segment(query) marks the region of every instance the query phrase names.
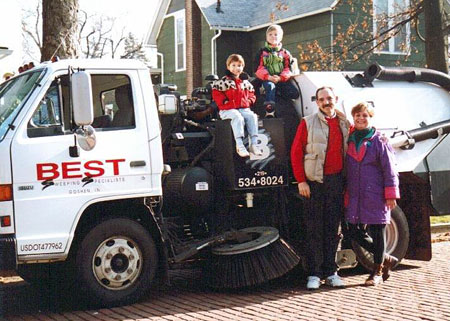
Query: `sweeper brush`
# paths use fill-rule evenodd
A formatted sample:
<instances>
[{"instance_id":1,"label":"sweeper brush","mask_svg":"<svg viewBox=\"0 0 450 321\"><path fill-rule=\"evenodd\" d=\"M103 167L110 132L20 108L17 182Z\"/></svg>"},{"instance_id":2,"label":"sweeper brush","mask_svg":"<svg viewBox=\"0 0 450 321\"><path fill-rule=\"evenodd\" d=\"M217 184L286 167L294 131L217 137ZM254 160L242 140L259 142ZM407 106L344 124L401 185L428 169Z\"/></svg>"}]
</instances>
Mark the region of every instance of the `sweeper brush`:
<instances>
[{"instance_id":1,"label":"sweeper brush","mask_svg":"<svg viewBox=\"0 0 450 321\"><path fill-rule=\"evenodd\" d=\"M299 258L292 248L283 240L279 236L278 229L271 227L250 227L239 231L247 234L250 237L242 243L236 242L229 242L213 248L211 251L210 258L206 263L206 271L207 281L210 286L216 288L233 288L233 289L258 285L281 276L295 267L299 262Z\"/></svg>"}]
</instances>

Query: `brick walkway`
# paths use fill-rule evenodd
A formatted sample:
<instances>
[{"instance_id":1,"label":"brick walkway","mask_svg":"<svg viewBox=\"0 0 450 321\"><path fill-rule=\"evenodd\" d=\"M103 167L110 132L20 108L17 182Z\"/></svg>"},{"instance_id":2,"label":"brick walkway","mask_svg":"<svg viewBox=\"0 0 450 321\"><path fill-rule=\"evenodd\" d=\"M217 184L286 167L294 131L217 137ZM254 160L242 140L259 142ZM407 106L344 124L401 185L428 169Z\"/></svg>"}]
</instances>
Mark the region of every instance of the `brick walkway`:
<instances>
[{"instance_id":1,"label":"brick walkway","mask_svg":"<svg viewBox=\"0 0 450 321\"><path fill-rule=\"evenodd\" d=\"M0 278L0 291L5 297L7 313L3 320L130 320L202 320L206 321L225 320L390 320L450 320L450 242L433 243L433 259L429 262L411 261L405 260L392 275L390 280L380 287L363 287L366 276L360 269L343 271L347 287L343 289L333 289L323 286L319 291L311 292L304 290L304 281L291 276L252 291L242 292L214 292L202 285L197 272L187 271L177 279L171 287L160 290L138 304L116 308L84 311L74 303L61 307L60 298L48 298L41 293L37 293L24 283L12 278Z\"/></svg>"}]
</instances>

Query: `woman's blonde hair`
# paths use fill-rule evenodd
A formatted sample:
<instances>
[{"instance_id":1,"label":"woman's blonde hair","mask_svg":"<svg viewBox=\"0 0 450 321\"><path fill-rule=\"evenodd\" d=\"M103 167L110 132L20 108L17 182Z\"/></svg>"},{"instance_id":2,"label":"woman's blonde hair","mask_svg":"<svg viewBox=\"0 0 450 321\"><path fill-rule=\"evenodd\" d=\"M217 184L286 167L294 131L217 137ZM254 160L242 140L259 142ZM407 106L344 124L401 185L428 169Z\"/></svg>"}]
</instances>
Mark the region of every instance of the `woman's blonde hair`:
<instances>
[{"instance_id":1,"label":"woman's blonde hair","mask_svg":"<svg viewBox=\"0 0 450 321\"><path fill-rule=\"evenodd\" d=\"M372 105L365 102L360 102L352 108L351 113L352 117L353 116L357 113L365 111L369 114L370 117L373 117L375 112L373 107Z\"/></svg>"},{"instance_id":2,"label":"woman's blonde hair","mask_svg":"<svg viewBox=\"0 0 450 321\"><path fill-rule=\"evenodd\" d=\"M227 68L232 62L239 62L243 64L244 67L245 65L244 59L241 55L237 54L232 54L227 58L226 63Z\"/></svg>"}]
</instances>

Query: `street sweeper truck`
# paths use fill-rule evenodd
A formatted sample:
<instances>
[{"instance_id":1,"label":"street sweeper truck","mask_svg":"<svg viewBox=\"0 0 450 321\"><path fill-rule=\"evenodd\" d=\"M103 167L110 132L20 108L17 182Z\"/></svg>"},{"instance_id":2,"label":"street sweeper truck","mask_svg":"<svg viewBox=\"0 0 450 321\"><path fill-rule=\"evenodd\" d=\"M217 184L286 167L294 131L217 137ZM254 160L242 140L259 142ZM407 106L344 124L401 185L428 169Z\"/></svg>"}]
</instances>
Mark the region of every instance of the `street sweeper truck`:
<instances>
[{"instance_id":1,"label":"street sweeper truck","mask_svg":"<svg viewBox=\"0 0 450 321\"><path fill-rule=\"evenodd\" d=\"M390 70L374 65L363 73L331 72L308 72L295 77L293 81L302 93L296 102L280 100L276 119L259 118L258 147L263 154L242 158L236 154L230 123L217 118L210 97L210 86L195 89L190 99L184 99L170 86L161 86L156 94L152 86L149 72L145 65L131 60L62 60L43 63L0 84L0 270L16 270L26 281L36 284L50 282L78 292L103 306L135 302L157 283L170 281L169 269L194 265L202 269L204 282L213 288L239 288L257 285L283 275L301 264L303 250L301 203L289 165L289 149L299 118L315 111L314 91L324 84L333 86L342 98L339 108L348 115L352 105L359 100L370 101L377 111L376 125L397 148L402 197L388 229L388 252L400 258L429 260L431 256L429 215L439 207L444 211L450 197L442 196L449 188L440 177L450 173L446 147L450 118L450 98L447 76L416 70ZM369 269L373 261L369 254L346 240L344 236L336 261L341 268L353 267L360 263Z\"/></svg>"}]
</instances>

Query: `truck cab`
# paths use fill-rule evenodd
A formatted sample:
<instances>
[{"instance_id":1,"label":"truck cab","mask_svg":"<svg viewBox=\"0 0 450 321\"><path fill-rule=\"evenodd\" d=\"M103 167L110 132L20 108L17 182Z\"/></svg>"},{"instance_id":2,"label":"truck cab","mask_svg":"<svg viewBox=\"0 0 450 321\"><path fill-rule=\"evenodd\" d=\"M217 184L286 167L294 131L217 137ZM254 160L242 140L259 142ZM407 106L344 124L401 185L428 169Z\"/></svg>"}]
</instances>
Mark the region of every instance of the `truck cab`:
<instances>
[{"instance_id":1,"label":"truck cab","mask_svg":"<svg viewBox=\"0 0 450 321\"><path fill-rule=\"evenodd\" d=\"M105 215L119 215L120 209L136 209L135 215L146 210L147 205L139 201L146 197L158 197L162 195L161 174L163 170L163 163L157 111L147 68L141 63L129 61L75 60L43 64L0 85L0 153L1 157L0 182L2 189L0 239L2 259L0 269L13 269L30 263L61 261L67 259L75 238L98 218L100 206ZM74 104L89 103L82 99L83 90L75 87L74 74L81 71L89 75L91 87L87 91L91 93L91 106L93 113L91 123L93 131L77 125L74 118ZM77 128L82 130L75 134Z\"/></svg>"}]
</instances>

